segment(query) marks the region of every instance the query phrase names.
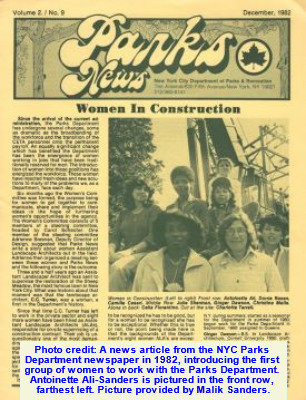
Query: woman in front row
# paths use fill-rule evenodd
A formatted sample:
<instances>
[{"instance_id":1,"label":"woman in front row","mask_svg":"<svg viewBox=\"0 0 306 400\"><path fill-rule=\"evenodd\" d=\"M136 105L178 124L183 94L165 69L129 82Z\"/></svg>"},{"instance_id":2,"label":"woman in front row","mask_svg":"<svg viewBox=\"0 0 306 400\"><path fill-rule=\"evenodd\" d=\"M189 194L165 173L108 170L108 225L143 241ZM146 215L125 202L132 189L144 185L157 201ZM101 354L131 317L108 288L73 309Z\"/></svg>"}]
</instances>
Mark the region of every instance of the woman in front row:
<instances>
[{"instance_id":1,"label":"woman in front row","mask_svg":"<svg viewBox=\"0 0 306 400\"><path fill-rule=\"evenodd\" d=\"M140 292L207 292L213 290L212 272L210 264L194 250L202 246L202 227L200 222L193 216L179 212L171 213L163 212L157 218L153 227L153 234L156 243L163 247L159 250L149 254L140 261L134 282L133 291Z\"/></svg>"},{"instance_id":2,"label":"woman in front row","mask_svg":"<svg viewBox=\"0 0 306 400\"><path fill-rule=\"evenodd\" d=\"M221 247L224 251L210 259L214 275L215 291L222 292L281 292L285 290L278 270L273 259L267 255L254 250L257 243L255 229L245 213L241 213L232 214L225 218L220 226L218 234Z\"/></svg>"},{"instance_id":3,"label":"woman in front row","mask_svg":"<svg viewBox=\"0 0 306 400\"><path fill-rule=\"evenodd\" d=\"M260 238L261 240L259 248L260 251L272 257L277 265L278 269L283 281L284 286L286 291L289 291L289 248L283 245L288 229L288 225L287 221L284 217L277 215L273 214L269 214L262 218L259 222L260 226L259 229L261 236Z\"/></svg>"}]
</instances>

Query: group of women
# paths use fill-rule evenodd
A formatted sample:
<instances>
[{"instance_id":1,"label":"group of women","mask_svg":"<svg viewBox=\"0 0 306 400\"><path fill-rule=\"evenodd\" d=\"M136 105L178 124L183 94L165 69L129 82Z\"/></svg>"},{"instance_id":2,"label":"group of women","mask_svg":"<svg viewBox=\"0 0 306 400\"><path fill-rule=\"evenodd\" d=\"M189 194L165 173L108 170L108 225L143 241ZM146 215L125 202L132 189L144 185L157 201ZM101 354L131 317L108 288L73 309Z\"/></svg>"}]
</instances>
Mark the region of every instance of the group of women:
<instances>
[{"instance_id":1,"label":"group of women","mask_svg":"<svg viewBox=\"0 0 306 400\"><path fill-rule=\"evenodd\" d=\"M179 166L173 169L170 176L173 187L178 196L176 201L163 211L152 201L153 190L141 179L132 179L126 186L124 210L120 213L110 241L109 254L110 267L109 278L110 291L164 292L207 292L211 291L228 292L280 292L289 289L289 249L283 246L283 240L287 232L287 222L282 217L272 214L261 219L258 224L258 235L253 224L254 216L254 207L241 208L241 189L240 182L230 178L230 174L232 167L231 160L225 158L218 161L217 168L218 175L209 183L209 204L191 195L191 189L194 182L194 173L189 167Z\"/></svg>"}]
</instances>

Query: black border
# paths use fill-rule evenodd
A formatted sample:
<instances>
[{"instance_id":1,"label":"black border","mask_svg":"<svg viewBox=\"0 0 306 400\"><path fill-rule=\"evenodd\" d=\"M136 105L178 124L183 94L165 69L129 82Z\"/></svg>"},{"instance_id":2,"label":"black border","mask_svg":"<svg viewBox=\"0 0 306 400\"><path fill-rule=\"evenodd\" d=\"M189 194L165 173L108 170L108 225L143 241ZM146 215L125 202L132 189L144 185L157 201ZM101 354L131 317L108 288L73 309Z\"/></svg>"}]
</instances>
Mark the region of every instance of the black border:
<instances>
[{"instance_id":1,"label":"black border","mask_svg":"<svg viewBox=\"0 0 306 400\"><path fill-rule=\"evenodd\" d=\"M269 21L280 20L288 22L288 77L288 97L286 98L272 97L274 98L248 97L203 97L199 98L183 97L178 98L172 97L109 97L105 98L101 97L95 98L86 97L74 98L73 99L64 97L45 97L41 98L27 97L16 97L16 29L18 20L62 20L73 20L75 21L84 19L88 17L72 18L14 18L14 41L13 58L14 56L13 65L14 70L13 73L13 100L51 100L90 101L125 101L132 100L136 101L145 100L154 100L158 101L171 100L175 101L190 100L194 101L205 100L221 100L226 101L241 100L246 101L250 100L255 101L259 100L262 101L287 101L291 100L291 18L205 18L205 21ZM127 18L130 20L185 20L188 18L159 18Z\"/></svg>"},{"instance_id":2,"label":"black border","mask_svg":"<svg viewBox=\"0 0 306 400\"><path fill-rule=\"evenodd\" d=\"M253 39L248 39L244 41L238 46L236 54L236 62L241 71L251 76L258 76L268 70L272 62L273 58L272 52L270 46L264 41L260 39L256 38L251 38ZM266 47L270 56L270 59L268 63L264 68L263 70L255 73L252 73L245 70L243 68L239 62L238 55L241 48L248 42L258 42L264 44Z\"/></svg>"}]
</instances>

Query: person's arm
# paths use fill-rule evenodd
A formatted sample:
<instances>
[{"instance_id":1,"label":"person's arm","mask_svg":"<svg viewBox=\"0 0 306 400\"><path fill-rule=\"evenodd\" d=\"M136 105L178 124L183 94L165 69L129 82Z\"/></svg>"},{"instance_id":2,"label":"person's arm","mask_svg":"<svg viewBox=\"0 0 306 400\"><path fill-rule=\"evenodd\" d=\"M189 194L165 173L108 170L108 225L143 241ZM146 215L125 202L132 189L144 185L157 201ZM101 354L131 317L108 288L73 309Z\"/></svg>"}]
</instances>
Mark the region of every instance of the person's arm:
<instances>
[{"instance_id":1,"label":"person's arm","mask_svg":"<svg viewBox=\"0 0 306 400\"><path fill-rule=\"evenodd\" d=\"M148 249L148 243L145 241L140 242L140 243L133 246L128 249L118 252L117 251L117 256L119 257L128 256L130 255L139 253L144 252Z\"/></svg>"},{"instance_id":2,"label":"person's arm","mask_svg":"<svg viewBox=\"0 0 306 400\"><path fill-rule=\"evenodd\" d=\"M137 250L137 252L140 252L139 248L142 251L145 251L147 249L154 249L156 246L153 236L153 227L154 223L158 216L161 212L161 208L156 205L152 205L150 211L148 218L148 234L141 243L139 243Z\"/></svg>"},{"instance_id":3,"label":"person's arm","mask_svg":"<svg viewBox=\"0 0 306 400\"><path fill-rule=\"evenodd\" d=\"M147 224L148 222L148 235L139 243L131 247L130 248L120 252L120 254L125 256L133 254L135 254L147 251L149 249L153 249L155 246L153 236L153 225L157 217L161 211L160 207L153 205L155 206L152 206L149 214Z\"/></svg>"},{"instance_id":4,"label":"person's arm","mask_svg":"<svg viewBox=\"0 0 306 400\"><path fill-rule=\"evenodd\" d=\"M147 251L149 249L150 249L154 248L153 231L153 225L157 217L161 211L161 210L158 206L152 205L149 213L147 222L148 226L148 235L139 243L125 250L121 251L117 253L119 256L127 256Z\"/></svg>"},{"instance_id":5,"label":"person's arm","mask_svg":"<svg viewBox=\"0 0 306 400\"><path fill-rule=\"evenodd\" d=\"M116 250L116 246L115 243L110 243L109 246L109 261L112 262L114 261L115 257Z\"/></svg>"}]
</instances>

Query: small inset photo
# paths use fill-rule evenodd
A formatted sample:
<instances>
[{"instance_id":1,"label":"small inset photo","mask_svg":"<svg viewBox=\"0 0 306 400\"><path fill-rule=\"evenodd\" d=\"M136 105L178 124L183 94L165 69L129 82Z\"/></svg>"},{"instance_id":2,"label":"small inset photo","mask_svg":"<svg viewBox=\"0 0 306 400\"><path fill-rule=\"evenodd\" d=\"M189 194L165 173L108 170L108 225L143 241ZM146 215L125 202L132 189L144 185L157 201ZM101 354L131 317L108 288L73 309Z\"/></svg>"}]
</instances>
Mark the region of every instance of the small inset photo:
<instances>
[{"instance_id":1,"label":"small inset photo","mask_svg":"<svg viewBox=\"0 0 306 400\"><path fill-rule=\"evenodd\" d=\"M289 292L289 143L288 121L284 119L272 119L196 118L192 119L172 118L115 118L109 120L109 292Z\"/></svg>"}]
</instances>

